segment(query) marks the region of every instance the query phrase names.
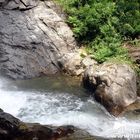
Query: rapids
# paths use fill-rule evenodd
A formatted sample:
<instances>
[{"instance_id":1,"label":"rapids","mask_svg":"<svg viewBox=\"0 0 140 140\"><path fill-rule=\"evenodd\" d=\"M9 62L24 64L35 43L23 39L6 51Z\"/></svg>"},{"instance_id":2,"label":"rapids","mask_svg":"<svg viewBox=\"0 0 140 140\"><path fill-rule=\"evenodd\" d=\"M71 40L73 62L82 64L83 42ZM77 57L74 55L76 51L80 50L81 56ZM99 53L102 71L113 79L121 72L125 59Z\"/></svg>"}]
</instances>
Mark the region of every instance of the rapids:
<instances>
[{"instance_id":1,"label":"rapids","mask_svg":"<svg viewBox=\"0 0 140 140\"><path fill-rule=\"evenodd\" d=\"M79 128L83 129L87 131L92 135L96 136L115 138L117 137L122 138L123 136L129 138L140 138L140 114L136 115L132 114L125 117L116 118L112 116L100 105L93 100L79 84L79 80L72 80L68 78L60 77L51 77L47 78L39 78L31 80L13 81L9 81L2 78L0 80L0 106L4 111L9 113L17 117L26 122L37 122L43 124L53 125L57 126L62 125L73 125Z\"/></svg>"}]
</instances>

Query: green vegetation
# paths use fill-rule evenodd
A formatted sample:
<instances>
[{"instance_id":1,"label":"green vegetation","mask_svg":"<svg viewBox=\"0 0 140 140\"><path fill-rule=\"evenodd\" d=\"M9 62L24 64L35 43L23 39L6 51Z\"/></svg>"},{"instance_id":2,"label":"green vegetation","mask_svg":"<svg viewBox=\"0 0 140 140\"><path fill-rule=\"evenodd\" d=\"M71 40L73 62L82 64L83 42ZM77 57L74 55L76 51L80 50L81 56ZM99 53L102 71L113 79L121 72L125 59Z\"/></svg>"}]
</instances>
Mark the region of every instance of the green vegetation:
<instances>
[{"instance_id":1,"label":"green vegetation","mask_svg":"<svg viewBox=\"0 0 140 140\"><path fill-rule=\"evenodd\" d=\"M127 61L131 61L128 57L126 49L125 50L122 46L121 48L123 42L127 40L136 40L140 34L140 1L138 0L57 0L62 6L66 12L67 14L67 21L69 25L73 30L75 37L80 44L84 44L88 47L88 51L93 57L95 59L100 63L101 63L111 58L115 58L122 59Z\"/></svg>"}]
</instances>

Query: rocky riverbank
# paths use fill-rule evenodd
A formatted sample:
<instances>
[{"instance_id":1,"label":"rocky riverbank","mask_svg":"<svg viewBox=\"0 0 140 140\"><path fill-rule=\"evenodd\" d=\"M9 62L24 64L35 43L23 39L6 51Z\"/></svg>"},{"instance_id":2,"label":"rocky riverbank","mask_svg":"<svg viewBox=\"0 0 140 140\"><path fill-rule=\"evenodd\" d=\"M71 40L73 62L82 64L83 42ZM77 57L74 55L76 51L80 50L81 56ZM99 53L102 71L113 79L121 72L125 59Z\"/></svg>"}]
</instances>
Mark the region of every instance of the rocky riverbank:
<instances>
[{"instance_id":1,"label":"rocky riverbank","mask_svg":"<svg viewBox=\"0 0 140 140\"><path fill-rule=\"evenodd\" d=\"M82 56L78 48L77 44L69 27L64 21L62 13L57 13L56 7L54 6L52 1L26 0L2 0L0 3L0 68L0 74L9 78L16 79L24 79L47 75L55 74L61 72L73 76L81 76L82 78L83 86L89 90L96 101L103 105L113 116L118 116L126 111L133 110L140 110L139 95L139 88L136 87L136 81L139 86L139 80L136 79L136 74L132 68L125 64L106 63L99 65L96 61L91 59L91 57L86 55ZM0 114L0 139L5 140L26 140L30 139L35 140L55 140L64 137L63 139L72 139L81 140L88 136L88 139L95 139L86 133L83 137L82 135L84 132L71 126L54 127L37 124L29 124L22 122L9 114L4 112L1 109ZM74 135L76 131L77 135Z\"/></svg>"},{"instance_id":2,"label":"rocky riverbank","mask_svg":"<svg viewBox=\"0 0 140 140\"><path fill-rule=\"evenodd\" d=\"M92 140L96 139L97 140L102 140L102 138L95 138L88 133L83 130L78 129L72 126L65 126L55 127L51 126L43 125L36 123L27 123L23 122L18 119L7 113L2 110L0 110L0 140L86 140L84 139Z\"/></svg>"},{"instance_id":3,"label":"rocky riverbank","mask_svg":"<svg viewBox=\"0 0 140 140\"><path fill-rule=\"evenodd\" d=\"M4 112L1 109L0 111L0 139L3 140L37 140L55 140L62 137L66 137L69 134L74 133L74 127L70 126L54 127L47 126L33 123L31 124L22 122L18 119L9 114Z\"/></svg>"}]
</instances>

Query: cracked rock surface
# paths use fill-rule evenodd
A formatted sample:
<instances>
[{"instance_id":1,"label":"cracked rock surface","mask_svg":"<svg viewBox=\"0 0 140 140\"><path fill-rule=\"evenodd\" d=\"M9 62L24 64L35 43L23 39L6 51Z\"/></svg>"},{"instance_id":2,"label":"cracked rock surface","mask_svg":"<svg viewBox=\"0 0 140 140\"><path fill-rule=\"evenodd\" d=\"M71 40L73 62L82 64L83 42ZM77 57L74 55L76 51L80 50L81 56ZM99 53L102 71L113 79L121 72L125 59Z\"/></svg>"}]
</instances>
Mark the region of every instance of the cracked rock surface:
<instances>
[{"instance_id":1,"label":"cracked rock surface","mask_svg":"<svg viewBox=\"0 0 140 140\"><path fill-rule=\"evenodd\" d=\"M58 73L60 69L57 60L65 54L69 52L74 52L76 47L76 43L73 37L73 33L61 17L55 12L54 8L51 8L54 2L49 1L27 0L0 0L0 70L1 74L11 78L16 79L30 78L42 75L43 74L47 75L52 74Z\"/></svg>"},{"instance_id":2,"label":"cracked rock surface","mask_svg":"<svg viewBox=\"0 0 140 140\"><path fill-rule=\"evenodd\" d=\"M101 103L110 113L116 116L117 116L124 111L125 108L136 101L137 97L136 79L136 75L134 71L131 67L125 64L118 64L104 63L104 64L100 66L95 68L93 66L87 69L84 74L83 81L84 86L92 91L93 95L97 101Z\"/></svg>"}]
</instances>

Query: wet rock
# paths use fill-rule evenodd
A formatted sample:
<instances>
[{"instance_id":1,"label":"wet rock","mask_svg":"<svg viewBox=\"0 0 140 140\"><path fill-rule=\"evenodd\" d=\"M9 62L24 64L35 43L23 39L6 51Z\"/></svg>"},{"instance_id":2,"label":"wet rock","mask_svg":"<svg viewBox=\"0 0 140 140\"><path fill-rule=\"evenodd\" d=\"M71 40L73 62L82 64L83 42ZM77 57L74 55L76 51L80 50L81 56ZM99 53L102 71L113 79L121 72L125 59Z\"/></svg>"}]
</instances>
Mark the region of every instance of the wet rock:
<instances>
[{"instance_id":1,"label":"wet rock","mask_svg":"<svg viewBox=\"0 0 140 140\"><path fill-rule=\"evenodd\" d=\"M92 67L92 66L88 69L86 71L83 78L83 83L84 87L90 89L92 92L96 100L102 104L110 113L116 116L118 115L125 110L126 107L135 102L137 98L136 87L136 75L135 73L128 65L124 64L118 64L104 63L104 64L98 67Z\"/></svg>"},{"instance_id":2,"label":"wet rock","mask_svg":"<svg viewBox=\"0 0 140 140\"><path fill-rule=\"evenodd\" d=\"M76 128L75 129L74 128L75 132L69 135L67 135L67 136L60 139L58 140L113 140L110 138L105 138L97 136L93 136L84 130ZM115 140L115 138L113 139Z\"/></svg>"},{"instance_id":3,"label":"wet rock","mask_svg":"<svg viewBox=\"0 0 140 140\"><path fill-rule=\"evenodd\" d=\"M123 110L122 114L125 114L129 112L135 112L139 113L140 116L140 97L137 97L137 100L133 103L126 107L124 111Z\"/></svg>"},{"instance_id":4,"label":"wet rock","mask_svg":"<svg viewBox=\"0 0 140 140\"><path fill-rule=\"evenodd\" d=\"M68 137L61 138L61 140L87 140L85 139L90 140L95 140L95 137L92 136L87 132L83 130L77 129L75 129L75 133L72 134L67 136Z\"/></svg>"},{"instance_id":5,"label":"wet rock","mask_svg":"<svg viewBox=\"0 0 140 140\"><path fill-rule=\"evenodd\" d=\"M0 113L0 140L86 140L84 139L91 140L105 140L104 138L91 136L89 133L84 130L79 129L74 127L70 125L55 127L54 126L42 125L38 123L26 123L22 122L18 119L9 114L2 111Z\"/></svg>"},{"instance_id":6,"label":"wet rock","mask_svg":"<svg viewBox=\"0 0 140 140\"><path fill-rule=\"evenodd\" d=\"M27 129L22 133L23 134L19 136L18 135L17 140L47 140L45 139L50 140L56 140L60 138L65 137L70 134L74 133L74 127L72 126L66 126L54 127L48 126L37 124L26 124Z\"/></svg>"},{"instance_id":7,"label":"wet rock","mask_svg":"<svg viewBox=\"0 0 140 140\"><path fill-rule=\"evenodd\" d=\"M20 121L16 118L9 114L4 112L1 110L0 113L0 139L3 140L9 140L7 139L12 140L16 135L17 137L20 133L19 129Z\"/></svg>"},{"instance_id":8,"label":"wet rock","mask_svg":"<svg viewBox=\"0 0 140 140\"><path fill-rule=\"evenodd\" d=\"M2 0L0 3L0 47L0 74L4 75L11 78L16 79L30 78L42 75L47 75L54 74L60 71L58 63L58 59L62 57L65 54L69 52L75 52L76 47L76 43L73 37L73 33L64 21L53 9L49 1L29 0Z\"/></svg>"},{"instance_id":9,"label":"wet rock","mask_svg":"<svg viewBox=\"0 0 140 140\"><path fill-rule=\"evenodd\" d=\"M66 137L66 136L71 134L74 133L75 129L73 126L65 126L55 127L43 125L35 123L26 123L22 122L18 119L9 114L2 111L0 111L0 140L57 140L59 138Z\"/></svg>"}]
</instances>

